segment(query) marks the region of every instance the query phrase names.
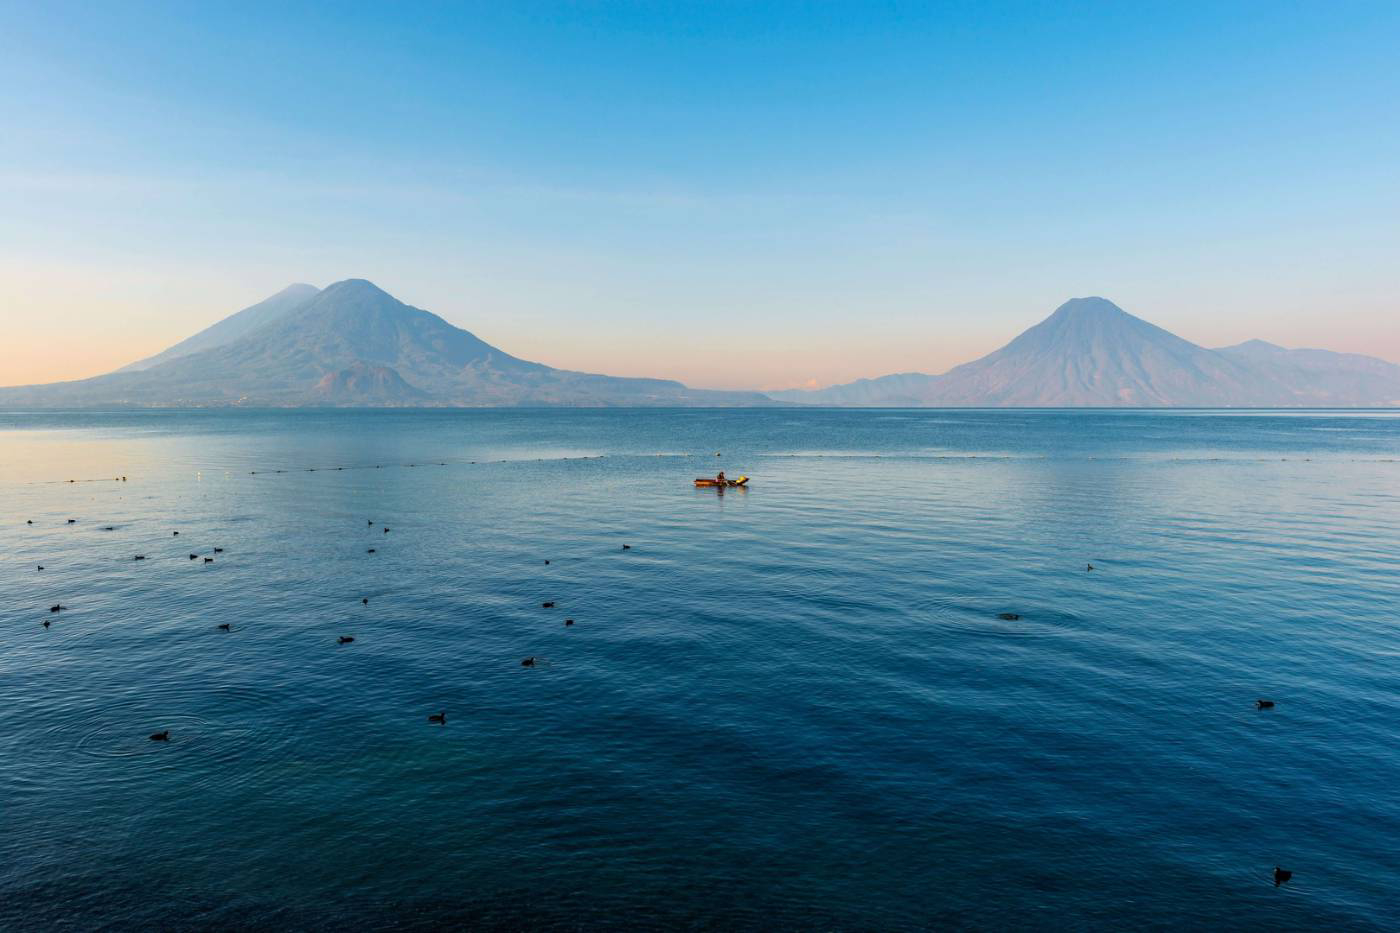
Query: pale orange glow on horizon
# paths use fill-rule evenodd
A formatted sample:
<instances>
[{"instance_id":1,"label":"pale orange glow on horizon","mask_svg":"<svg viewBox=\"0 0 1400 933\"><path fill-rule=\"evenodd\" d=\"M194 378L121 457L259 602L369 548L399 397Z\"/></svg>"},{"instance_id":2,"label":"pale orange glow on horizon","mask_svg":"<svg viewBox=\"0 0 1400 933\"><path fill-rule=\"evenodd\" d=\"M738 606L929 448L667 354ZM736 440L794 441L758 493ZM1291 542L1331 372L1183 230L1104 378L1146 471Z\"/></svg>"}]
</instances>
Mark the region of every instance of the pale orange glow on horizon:
<instances>
[{"instance_id":1,"label":"pale orange glow on horizon","mask_svg":"<svg viewBox=\"0 0 1400 933\"><path fill-rule=\"evenodd\" d=\"M559 368L616 375L674 379L695 387L770 390L819 387L900 372L939 373L997 349L1054 310L1051 305L969 322L967 314L927 315L905 331L898 320L884 324L852 311L851 324L787 331L783 318L742 326L677 327L665 319L619 330L608 326L601 310L577 315L588 322L565 337L509 315L438 313L509 353ZM158 352L264 296L243 286L226 302L210 302L208 283L154 284L144 279L102 292L71 276L50 294L37 279L0 291L0 385L12 386L80 379L105 373ZM1255 337L1288 346L1310 346L1400 360L1400 332L1377 324L1394 318L1371 309L1309 321L1293 316L1284 335L1282 324L1257 315L1226 318L1199 315L1168 321L1128 305L1127 310L1204 346L1222 346Z\"/></svg>"}]
</instances>

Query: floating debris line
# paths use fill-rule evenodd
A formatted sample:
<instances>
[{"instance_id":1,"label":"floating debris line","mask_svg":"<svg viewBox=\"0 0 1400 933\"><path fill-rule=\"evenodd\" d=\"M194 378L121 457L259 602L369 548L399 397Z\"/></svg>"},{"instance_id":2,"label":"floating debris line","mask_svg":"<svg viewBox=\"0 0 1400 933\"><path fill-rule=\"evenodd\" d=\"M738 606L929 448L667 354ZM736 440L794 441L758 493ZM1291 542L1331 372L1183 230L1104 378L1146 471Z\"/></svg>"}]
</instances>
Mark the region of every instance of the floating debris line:
<instances>
[{"instance_id":1,"label":"floating debris line","mask_svg":"<svg viewBox=\"0 0 1400 933\"><path fill-rule=\"evenodd\" d=\"M767 459L807 459L953 461L981 460L988 461L1057 460L1071 462L1221 463L1234 464L1289 462L1300 463L1365 463L1388 464L1400 463L1400 458L1346 458L1319 460L1312 458L1267 458L1181 457L1165 458L1141 457L1053 457L1043 454L1014 455L1010 454L879 454L837 451L826 453L769 452L755 455ZM249 470L246 475L264 476L274 474L328 472L382 469L386 467L415 468L420 465L441 467L539 462L565 462L600 460L612 457L633 457L691 459L706 455L686 453L622 453L553 458L503 458L495 460L433 461L404 463L272 468ZM78 479L34 480L20 485L36 485L127 482L128 476ZM231 474L231 469L224 469L225 476Z\"/></svg>"}]
</instances>

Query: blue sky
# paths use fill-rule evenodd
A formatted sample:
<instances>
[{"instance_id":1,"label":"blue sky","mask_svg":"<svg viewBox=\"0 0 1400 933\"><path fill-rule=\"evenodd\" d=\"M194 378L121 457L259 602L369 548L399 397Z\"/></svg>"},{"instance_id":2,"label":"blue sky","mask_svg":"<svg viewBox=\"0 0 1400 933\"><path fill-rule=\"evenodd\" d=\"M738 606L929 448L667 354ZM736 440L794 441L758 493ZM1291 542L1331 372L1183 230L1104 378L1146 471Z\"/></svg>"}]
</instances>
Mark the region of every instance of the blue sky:
<instances>
[{"instance_id":1,"label":"blue sky","mask_svg":"<svg viewBox=\"0 0 1400 933\"><path fill-rule=\"evenodd\" d=\"M95 374L156 350L289 283L362 276L516 354L569 368L681 378L696 385L780 387L910 370L936 371L993 349L1073 295L1099 294L1199 344L1218 345L1252 337L1400 357L1400 3L1059 4L521 3L465 5L0 3L0 325L0 385Z\"/></svg>"}]
</instances>

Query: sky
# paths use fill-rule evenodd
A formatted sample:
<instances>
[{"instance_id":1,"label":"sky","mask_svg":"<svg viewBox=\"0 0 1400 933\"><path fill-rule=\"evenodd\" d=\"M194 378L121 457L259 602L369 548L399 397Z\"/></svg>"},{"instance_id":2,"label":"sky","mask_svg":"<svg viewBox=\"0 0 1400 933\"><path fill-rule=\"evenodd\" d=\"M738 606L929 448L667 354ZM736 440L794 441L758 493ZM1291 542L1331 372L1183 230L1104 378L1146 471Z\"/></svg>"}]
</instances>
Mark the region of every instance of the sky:
<instances>
[{"instance_id":1,"label":"sky","mask_svg":"<svg viewBox=\"0 0 1400 933\"><path fill-rule=\"evenodd\" d=\"M1400 2L790 3L68 3L0 1L0 386L94 376L153 353L290 284L362 277L516 355L569 369L675 378L699 387L766 389L824 385L901 371L938 372L997 348L1072 296L1099 295L1192 341L1211 347L1252 339L1400 357Z\"/></svg>"}]
</instances>

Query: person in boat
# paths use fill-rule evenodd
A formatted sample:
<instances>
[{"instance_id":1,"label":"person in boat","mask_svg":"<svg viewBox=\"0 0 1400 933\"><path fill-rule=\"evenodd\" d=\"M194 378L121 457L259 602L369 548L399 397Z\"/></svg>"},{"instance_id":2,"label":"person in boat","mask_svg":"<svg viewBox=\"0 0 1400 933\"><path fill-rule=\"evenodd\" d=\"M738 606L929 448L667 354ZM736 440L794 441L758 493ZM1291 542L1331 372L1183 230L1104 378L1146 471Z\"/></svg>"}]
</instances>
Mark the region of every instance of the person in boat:
<instances>
[{"instance_id":1,"label":"person in boat","mask_svg":"<svg viewBox=\"0 0 1400 933\"><path fill-rule=\"evenodd\" d=\"M716 477L716 483L721 486L726 485L726 480L725 473L721 470Z\"/></svg>"}]
</instances>

